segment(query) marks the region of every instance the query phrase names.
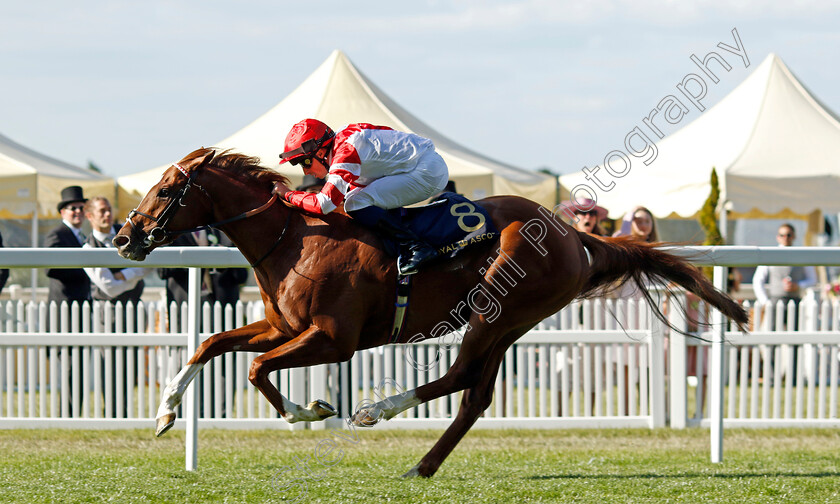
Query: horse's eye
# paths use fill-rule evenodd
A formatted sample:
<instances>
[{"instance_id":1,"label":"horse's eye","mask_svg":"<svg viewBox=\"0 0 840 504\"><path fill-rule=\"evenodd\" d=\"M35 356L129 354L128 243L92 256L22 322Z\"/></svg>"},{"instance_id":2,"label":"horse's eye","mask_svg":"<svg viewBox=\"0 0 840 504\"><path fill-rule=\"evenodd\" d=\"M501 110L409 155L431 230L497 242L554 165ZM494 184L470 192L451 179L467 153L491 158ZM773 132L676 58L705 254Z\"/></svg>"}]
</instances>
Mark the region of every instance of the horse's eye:
<instances>
[{"instance_id":1,"label":"horse's eye","mask_svg":"<svg viewBox=\"0 0 840 504\"><path fill-rule=\"evenodd\" d=\"M170 189L166 187L165 188L161 188L158 193L158 197L165 198L166 198L170 197L171 193Z\"/></svg>"}]
</instances>

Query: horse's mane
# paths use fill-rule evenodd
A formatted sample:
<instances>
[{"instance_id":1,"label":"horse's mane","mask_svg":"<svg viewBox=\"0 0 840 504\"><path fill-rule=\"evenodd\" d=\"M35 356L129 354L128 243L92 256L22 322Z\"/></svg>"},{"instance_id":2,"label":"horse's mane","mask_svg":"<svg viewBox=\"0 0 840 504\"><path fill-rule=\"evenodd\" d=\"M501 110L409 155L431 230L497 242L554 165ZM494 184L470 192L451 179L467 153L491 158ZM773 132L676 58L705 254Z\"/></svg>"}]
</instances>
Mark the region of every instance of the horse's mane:
<instances>
[{"instance_id":1,"label":"horse's mane","mask_svg":"<svg viewBox=\"0 0 840 504\"><path fill-rule=\"evenodd\" d=\"M257 182L267 184L279 181L288 186L290 182L287 177L260 164L260 158L255 156L250 156L232 151L232 149L222 150L218 148L203 148L195 151L186 158L191 159L205 154L209 151L213 150L217 151L210 164L215 167L230 172L234 172L241 176L245 176Z\"/></svg>"}]
</instances>

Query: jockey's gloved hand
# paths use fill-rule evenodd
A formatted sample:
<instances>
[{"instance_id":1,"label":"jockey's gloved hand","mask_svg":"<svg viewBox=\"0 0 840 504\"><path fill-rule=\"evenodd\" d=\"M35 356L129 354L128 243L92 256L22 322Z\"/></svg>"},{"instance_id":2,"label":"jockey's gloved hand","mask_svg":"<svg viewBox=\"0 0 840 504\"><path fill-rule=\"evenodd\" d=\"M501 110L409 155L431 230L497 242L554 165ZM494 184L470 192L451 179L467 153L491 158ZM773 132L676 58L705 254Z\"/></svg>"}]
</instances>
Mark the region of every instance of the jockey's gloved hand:
<instances>
[{"instance_id":1,"label":"jockey's gloved hand","mask_svg":"<svg viewBox=\"0 0 840 504\"><path fill-rule=\"evenodd\" d=\"M273 186L272 193L277 194L282 198L285 199L285 194L291 191L286 185L279 181L276 181Z\"/></svg>"}]
</instances>

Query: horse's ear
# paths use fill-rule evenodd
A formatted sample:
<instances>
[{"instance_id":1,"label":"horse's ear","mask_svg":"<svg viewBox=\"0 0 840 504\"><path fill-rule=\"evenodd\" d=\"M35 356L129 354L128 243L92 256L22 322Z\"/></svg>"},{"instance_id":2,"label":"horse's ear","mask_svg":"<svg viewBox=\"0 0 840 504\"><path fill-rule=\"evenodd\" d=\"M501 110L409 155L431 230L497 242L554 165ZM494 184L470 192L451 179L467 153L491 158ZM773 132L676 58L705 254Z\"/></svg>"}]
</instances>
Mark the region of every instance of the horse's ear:
<instances>
[{"instance_id":1,"label":"horse's ear","mask_svg":"<svg viewBox=\"0 0 840 504\"><path fill-rule=\"evenodd\" d=\"M213 149L207 149L206 153L196 159L196 167L199 167L211 161L215 155L216 151ZM204 147L201 148L204 149Z\"/></svg>"}]
</instances>

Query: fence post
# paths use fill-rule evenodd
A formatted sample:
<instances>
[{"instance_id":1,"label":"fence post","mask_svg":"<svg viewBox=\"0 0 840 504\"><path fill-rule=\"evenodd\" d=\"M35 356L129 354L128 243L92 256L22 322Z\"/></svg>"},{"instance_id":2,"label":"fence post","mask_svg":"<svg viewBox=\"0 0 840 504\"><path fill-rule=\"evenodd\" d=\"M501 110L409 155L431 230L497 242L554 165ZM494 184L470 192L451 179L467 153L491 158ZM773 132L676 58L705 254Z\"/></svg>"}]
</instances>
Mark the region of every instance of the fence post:
<instances>
[{"instance_id":1,"label":"fence post","mask_svg":"<svg viewBox=\"0 0 840 504\"><path fill-rule=\"evenodd\" d=\"M188 269L188 319L187 352L189 359L195 354L199 342L200 324L200 303L201 281L200 268L192 267ZM197 386L187 387L185 404L186 408L186 448L185 467L187 471L195 471L197 467L198 400Z\"/></svg>"},{"instance_id":2,"label":"fence post","mask_svg":"<svg viewBox=\"0 0 840 504\"><path fill-rule=\"evenodd\" d=\"M312 400L327 398L328 396L327 372L328 368L328 364L321 364L310 367L309 371L310 375L309 388L309 399ZM313 422L309 424L311 430L326 430L326 422L320 422Z\"/></svg>"},{"instance_id":3,"label":"fence post","mask_svg":"<svg viewBox=\"0 0 840 504\"><path fill-rule=\"evenodd\" d=\"M649 307L650 312L649 317L651 324L651 330L650 335L651 339L649 347L650 377L651 413L652 417L651 422L651 428L665 427L665 370L664 361L665 357L664 346L664 324L652 313L653 307Z\"/></svg>"},{"instance_id":4,"label":"fence post","mask_svg":"<svg viewBox=\"0 0 840 504\"><path fill-rule=\"evenodd\" d=\"M712 331L711 364L709 385L710 389L710 401L709 416L711 424L710 434L711 438L711 463L718 463L722 462L723 448L723 417L724 395L724 339L726 328L723 315L719 310L714 310L712 316ZM726 293L727 281L727 268L722 266L714 266L714 287Z\"/></svg>"},{"instance_id":5,"label":"fence post","mask_svg":"<svg viewBox=\"0 0 840 504\"><path fill-rule=\"evenodd\" d=\"M687 373L687 356L686 337L673 329L670 333L669 350L669 391L670 403L669 407L670 413L670 427L677 429L684 429L687 424L687 389L686 385ZM688 315L687 299L685 293L680 293L672 296L668 319L671 325L683 331L687 331L687 318L679 316L678 306L684 306ZM697 377L702 381L702 375Z\"/></svg>"},{"instance_id":6,"label":"fence post","mask_svg":"<svg viewBox=\"0 0 840 504\"><path fill-rule=\"evenodd\" d=\"M294 403L299 404L303 404L307 400L306 396L307 386L307 368L292 368L289 373L290 386L289 391L289 400ZM310 422L298 422L293 424L289 424L289 430L304 430ZM272 405L271 410L273 415L277 414Z\"/></svg>"}]
</instances>

